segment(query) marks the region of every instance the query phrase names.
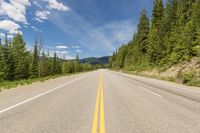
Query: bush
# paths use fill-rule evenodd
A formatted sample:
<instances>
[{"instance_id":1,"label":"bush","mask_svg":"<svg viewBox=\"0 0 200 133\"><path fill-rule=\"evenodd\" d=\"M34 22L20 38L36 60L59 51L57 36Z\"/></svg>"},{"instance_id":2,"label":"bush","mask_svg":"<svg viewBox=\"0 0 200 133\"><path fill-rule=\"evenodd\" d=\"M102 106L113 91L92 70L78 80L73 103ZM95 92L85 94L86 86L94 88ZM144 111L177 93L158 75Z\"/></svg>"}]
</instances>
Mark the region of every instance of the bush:
<instances>
[{"instance_id":1,"label":"bush","mask_svg":"<svg viewBox=\"0 0 200 133\"><path fill-rule=\"evenodd\" d=\"M187 84L193 80L194 80L195 77L194 72L185 72L181 74L181 77L183 84Z\"/></svg>"},{"instance_id":2,"label":"bush","mask_svg":"<svg viewBox=\"0 0 200 133\"><path fill-rule=\"evenodd\" d=\"M195 79L197 78L193 79L189 82L188 81L188 85L193 86L195 86L200 87L200 79Z\"/></svg>"}]
</instances>

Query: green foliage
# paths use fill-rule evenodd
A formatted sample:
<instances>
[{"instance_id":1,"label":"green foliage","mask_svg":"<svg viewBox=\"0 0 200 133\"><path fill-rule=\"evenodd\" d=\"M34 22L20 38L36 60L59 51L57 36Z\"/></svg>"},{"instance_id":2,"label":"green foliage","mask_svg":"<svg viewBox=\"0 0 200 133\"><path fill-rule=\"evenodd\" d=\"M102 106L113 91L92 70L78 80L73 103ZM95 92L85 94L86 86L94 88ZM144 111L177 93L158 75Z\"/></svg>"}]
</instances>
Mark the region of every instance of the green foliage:
<instances>
[{"instance_id":1,"label":"green foliage","mask_svg":"<svg viewBox=\"0 0 200 133\"><path fill-rule=\"evenodd\" d=\"M39 66L38 62L39 60L38 49L37 44L35 44L34 49L33 57L32 62L30 68L30 76L31 78L35 78L39 76Z\"/></svg>"},{"instance_id":2,"label":"green foliage","mask_svg":"<svg viewBox=\"0 0 200 133\"><path fill-rule=\"evenodd\" d=\"M78 53L76 56L76 58L74 62L74 71L76 72L80 72L81 71L81 67L79 57Z\"/></svg>"},{"instance_id":3,"label":"green foliage","mask_svg":"<svg viewBox=\"0 0 200 133\"><path fill-rule=\"evenodd\" d=\"M149 32L149 20L146 14L146 10L143 10L141 14L140 23L139 21L138 27L137 38L139 46L139 50L142 54L146 54L147 50L147 46L148 44L147 40Z\"/></svg>"},{"instance_id":4,"label":"green foliage","mask_svg":"<svg viewBox=\"0 0 200 133\"><path fill-rule=\"evenodd\" d=\"M185 72L181 74L181 77L184 84L187 84L193 80L195 76L194 72Z\"/></svg>"},{"instance_id":5,"label":"green foliage","mask_svg":"<svg viewBox=\"0 0 200 133\"><path fill-rule=\"evenodd\" d=\"M134 35L133 39L126 45L122 45L113 55L110 59L110 67L114 69L122 69L128 71L141 71L150 69L154 68L165 69L177 63L190 60L193 56L200 56L200 20L200 0L168 0L165 7L162 0L154 0L154 3L151 22L150 23L147 16L145 10L142 11L140 19L138 26L137 31Z\"/></svg>"},{"instance_id":6,"label":"green foliage","mask_svg":"<svg viewBox=\"0 0 200 133\"><path fill-rule=\"evenodd\" d=\"M44 50L40 59L39 66L39 73L40 77L43 77L51 75L51 60L48 55L47 56L44 52Z\"/></svg>"},{"instance_id":7,"label":"green foliage","mask_svg":"<svg viewBox=\"0 0 200 133\"><path fill-rule=\"evenodd\" d=\"M14 56L13 56L15 64L15 70L14 79L20 79L28 77L28 71L29 67L28 69L26 65L26 60L27 52L25 47L25 43L21 34L17 33L19 34L15 34L17 35L14 37L11 46L12 44L12 51Z\"/></svg>"},{"instance_id":8,"label":"green foliage","mask_svg":"<svg viewBox=\"0 0 200 133\"><path fill-rule=\"evenodd\" d=\"M52 58L48 52L47 54L43 51L42 55L40 52L41 51L41 47L37 40L36 39L33 51L33 52L27 50L25 46L25 43L21 34L17 33L11 42L7 39L7 36L5 36L4 43L0 43L0 87L9 88L17 86L15 85L31 83L39 80L39 81L48 79L52 77L56 77L56 75L60 75L63 74L65 75L75 73L97 69L100 67L98 66L93 66L89 64L82 64L81 65L78 54L75 60L71 60L67 61L59 58L55 52L53 57Z\"/></svg>"}]
</instances>

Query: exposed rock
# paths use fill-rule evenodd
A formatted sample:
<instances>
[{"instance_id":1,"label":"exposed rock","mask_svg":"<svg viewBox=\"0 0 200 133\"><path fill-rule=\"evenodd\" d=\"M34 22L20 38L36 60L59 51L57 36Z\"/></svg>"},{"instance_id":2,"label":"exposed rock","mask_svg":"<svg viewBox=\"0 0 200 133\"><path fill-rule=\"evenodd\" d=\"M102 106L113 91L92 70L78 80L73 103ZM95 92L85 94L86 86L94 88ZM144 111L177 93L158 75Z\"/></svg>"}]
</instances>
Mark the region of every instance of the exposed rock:
<instances>
[{"instance_id":1,"label":"exposed rock","mask_svg":"<svg viewBox=\"0 0 200 133\"><path fill-rule=\"evenodd\" d=\"M160 78L169 79L173 78L176 79L180 78L181 74L186 73L194 73L194 74L196 78L200 78L200 62L198 58L195 58L191 59L191 61L178 64L175 65L171 67L165 71L159 72L159 70L155 69L150 71L150 70L139 72L139 74L144 75L150 77L155 77Z\"/></svg>"}]
</instances>

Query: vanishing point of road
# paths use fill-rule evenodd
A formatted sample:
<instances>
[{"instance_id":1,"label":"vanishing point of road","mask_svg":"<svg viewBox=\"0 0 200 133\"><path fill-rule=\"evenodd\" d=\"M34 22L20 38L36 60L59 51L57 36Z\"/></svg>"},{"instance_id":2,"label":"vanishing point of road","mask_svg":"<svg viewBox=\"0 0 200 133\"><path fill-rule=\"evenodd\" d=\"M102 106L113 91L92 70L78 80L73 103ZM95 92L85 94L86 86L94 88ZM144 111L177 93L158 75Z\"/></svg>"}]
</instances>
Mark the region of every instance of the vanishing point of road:
<instances>
[{"instance_id":1,"label":"vanishing point of road","mask_svg":"<svg viewBox=\"0 0 200 133\"><path fill-rule=\"evenodd\" d=\"M200 88L189 87L169 82L138 76L130 75L103 69L86 73L54 79L40 83L35 83L0 92L0 133L200 133Z\"/></svg>"}]
</instances>

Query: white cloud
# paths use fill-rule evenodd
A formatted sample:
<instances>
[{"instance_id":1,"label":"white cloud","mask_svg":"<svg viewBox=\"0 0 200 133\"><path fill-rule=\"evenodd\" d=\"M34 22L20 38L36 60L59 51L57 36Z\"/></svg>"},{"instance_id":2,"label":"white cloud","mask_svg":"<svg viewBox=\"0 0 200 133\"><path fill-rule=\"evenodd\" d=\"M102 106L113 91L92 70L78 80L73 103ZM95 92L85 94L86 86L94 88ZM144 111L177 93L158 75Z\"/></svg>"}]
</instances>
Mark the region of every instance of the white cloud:
<instances>
[{"instance_id":1,"label":"white cloud","mask_svg":"<svg viewBox=\"0 0 200 133\"><path fill-rule=\"evenodd\" d=\"M20 25L19 25L13 21L9 20L3 20L1 21L0 22L0 29L7 31L9 34L15 34L19 32L20 33L21 33L23 32L19 31Z\"/></svg>"},{"instance_id":2,"label":"white cloud","mask_svg":"<svg viewBox=\"0 0 200 133\"><path fill-rule=\"evenodd\" d=\"M76 49L77 54L78 53L82 53L82 50Z\"/></svg>"},{"instance_id":3,"label":"white cloud","mask_svg":"<svg viewBox=\"0 0 200 133\"><path fill-rule=\"evenodd\" d=\"M56 51L57 54L68 54L70 52L66 51Z\"/></svg>"},{"instance_id":4,"label":"white cloud","mask_svg":"<svg viewBox=\"0 0 200 133\"><path fill-rule=\"evenodd\" d=\"M42 8L42 7L36 0L32 2L34 3L33 4L40 8Z\"/></svg>"},{"instance_id":5,"label":"white cloud","mask_svg":"<svg viewBox=\"0 0 200 133\"><path fill-rule=\"evenodd\" d=\"M40 22L44 22L42 21L48 19L48 15L52 14L48 11L38 11L40 10L36 11L35 16L37 17L34 19Z\"/></svg>"},{"instance_id":6,"label":"white cloud","mask_svg":"<svg viewBox=\"0 0 200 133\"><path fill-rule=\"evenodd\" d=\"M38 18L33 18L36 20L42 23L44 22L44 21Z\"/></svg>"},{"instance_id":7,"label":"white cloud","mask_svg":"<svg viewBox=\"0 0 200 133\"><path fill-rule=\"evenodd\" d=\"M61 49L68 49L68 46L63 45L59 45L57 46L56 47L56 48Z\"/></svg>"},{"instance_id":8,"label":"white cloud","mask_svg":"<svg viewBox=\"0 0 200 133\"><path fill-rule=\"evenodd\" d=\"M7 16L13 20L17 22L21 22L27 24L28 24L27 21L25 14L26 16L26 8L32 4L28 1L30 0L12 0L6 1L8 0L3 0L1 1L0 10L0 15L4 15Z\"/></svg>"},{"instance_id":9,"label":"white cloud","mask_svg":"<svg viewBox=\"0 0 200 133\"><path fill-rule=\"evenodd\" d=\"M69 7L60 2L59 2L56 0L46 0L44 1L48 2L48 8L53 9L60 11L66 11L70 10Z\"/></svg>"},{"instance_id":10,"label":"white cloud","mask_svg":"<svg viewBox=\"0 0 200 133\"><path fill-rule=\"evenodd\" d=\"M105 35L109 37L111 41L114 40L113 44L114 43L117 43L121 45L120 43L126 43L132 39L133 37L134 32L137 30L137 26L133 24L133 22L129 20L126 20L124 21L109 23L101 27L99 27L99 29L102 33L103 31Z\"/></svg>"}]
</instances>

